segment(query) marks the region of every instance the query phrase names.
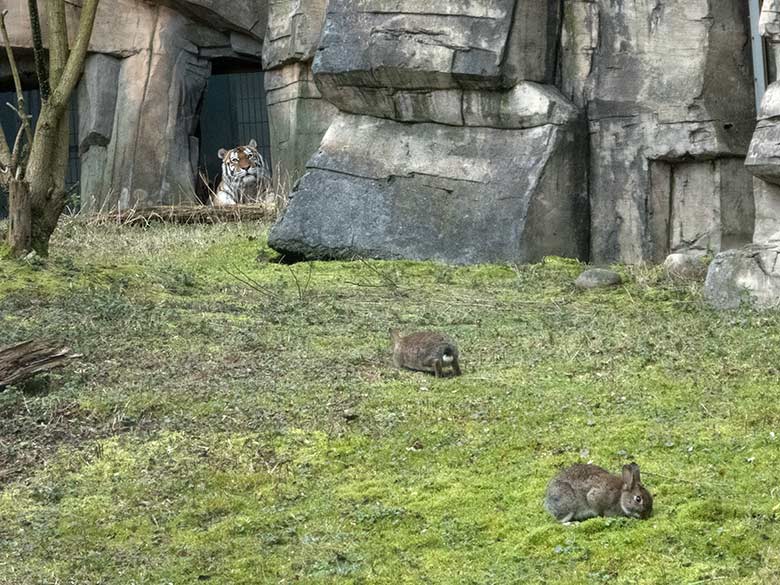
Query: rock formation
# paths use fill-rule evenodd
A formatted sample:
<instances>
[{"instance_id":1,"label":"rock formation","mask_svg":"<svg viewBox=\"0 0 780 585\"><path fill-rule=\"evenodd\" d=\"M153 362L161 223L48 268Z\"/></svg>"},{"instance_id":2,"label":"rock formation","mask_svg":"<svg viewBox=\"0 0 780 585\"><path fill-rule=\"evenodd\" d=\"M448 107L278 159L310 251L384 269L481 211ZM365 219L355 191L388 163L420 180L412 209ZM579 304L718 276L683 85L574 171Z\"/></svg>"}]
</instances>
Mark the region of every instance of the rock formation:
<instances>
[{"instance_id":1,"label":"rock formation","mask_svg":"<svg viewBox=\"0 0 780 585\"><path fill-rule=\"evenodd\" d=\"M554 253L598 262L661 262L671 253L706 255L767 238L780 229L780 154L777 150L780 92L774 83L766 93L756 127L747 4L739 0L314 0L157 0L118 0L102 3L79 97L82 200L85 210L186 201L192 198L199 147L196 135L201 101L214 58L247 58L265 71L273 160L278 176L298 178L287 213L271 232L271 243L287 255L311 257L385 257L432 258L452 262L526 262ZM25 0L0 0L0 8L9 8L12 43L21 49L30 45ZM761 27L772 55L780 56L780 0L764 0Z\"/></svg>"},{"instance_id":2,"label":"rock formation","mask_svg":"<svg viewBox=\"0 0 780 585\"><path fill-rule=\"evenodd\" d=\"M158 4L133 0L117 0L100 4L90 47L93 53L88 59L78 93L82 209L86 211L194 201L199 148L196 130L201 102L213 59L223 57L246 58L259 63L267 20L266 0L243 0L227 3L208 0L172 0ZM11 42L16 48L31 47L26 1L22 0L0 0L0 8L9 8ZM71 32L76 28L78 9L69 3L68 16Z\"/></svg>"},{"instance_id":3,"label":"rock formation","mask_svg":"<svg viewBox=\"0 0 780 585\"><path fill-rule=\"evenodd\" d=\"M280 0L269 4L268 28L263 49L263 61L272 147L272 157L276 171L288 175L279 179L283 184L287 178L294 180L303 174L308 159L317 149L322 138L336 113L336 108L322 97L314 81L312 73L312 62L319 43L327 0Z\"/></svg>"},{"instance_id":4,"label":"rock formation","mask_svg":"<svg viewBox=\"0 0 780 585\"><path fill-rule=\"evenodd\" d=\"M434 3L331 0L313 71L322 95L341 110L295 192L286 216L272 231L271 244L288 253L317 257L361 255L442 259L457 262L534 260L545 254L564 254L604 262L662 261L671 252L713 252L752 241L754 223L753 181L743 165L754 122L746 4L729 0L693 0L689 2L567 0L560 15L560 2L495 1ZM586 190L590 201L590 255L586 243ZM551 182L533 182L533 170ZM586 123L590 145L582 144ZM541 145L554 147L555 153L540 151ZM442 138L452 148L441 150Z\"/></svg>"},{"instance_id":5,"label":"rock formation","mask_svg":"<svg viewBox=\"0 0 780 585\"><path fill-rule=\"evenodd\" d=\"M312 72L323 96L340 110L295 190L284 218L271 231L270 244L290 256L349 258L355 256L429 258L458 263L534 261L551 254L587 258L587 175L582 153L587 150L586 125L580 111L553 86L559 17L559 1L517 2L513 0L436 3L330 0Z\"/></svg>"},{"instance_id":6,"label":"rock formation","mask_svg":"<svg viewBox=\"0 0 780 585\"><path fill-rule=\"evenodd\" d=\"M763 97L758 115L758 121L749 148L745 164L748 170L754 175L753 190L755 201L755 227L752 244L739 249L726 251L717 255L709 269L705 285L705 298L710 305L718 309L734 309L745 303L756 308L775 308L780 306L780 200L780 150L777 143L780 138L780 82L776 81L769 85ZM769 52L774 54L774 63L780 53L780 0L764 0L759 28L767 43Z\"/></svg>"}]
</instances>

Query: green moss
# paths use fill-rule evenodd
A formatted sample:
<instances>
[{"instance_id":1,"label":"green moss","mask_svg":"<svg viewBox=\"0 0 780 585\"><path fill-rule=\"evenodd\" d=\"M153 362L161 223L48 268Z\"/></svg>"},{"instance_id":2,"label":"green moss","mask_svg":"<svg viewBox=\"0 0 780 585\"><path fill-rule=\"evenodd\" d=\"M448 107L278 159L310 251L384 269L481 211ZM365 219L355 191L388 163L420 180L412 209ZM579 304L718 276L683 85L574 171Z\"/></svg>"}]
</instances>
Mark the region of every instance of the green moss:
<instances>
[{"instance_id":1,"label":"green moss","mask_svg":"<svg viewBox=\"0 0 780 585\"><path fill-rule=\"evenodd\" d=\"M0 343L35 337L57 337L86 355L81 362L49 376L48 391L0 393L1 455L7 475L0 498L0 578L18 585L49 582L100 583L493 583L770 583L780 580L780 502L776 488L780 411L775 398L780 350L780 315L712 312L702 305L696 283L668 282L658 268L617 267L626 283L612 290L579 292L571 284L583 267L570 259L548 258L538 265L453 267L427 262L315 262L288 266L269 262L265 228L251 225L131 228L87 227L71 221L61 226L46 262L0 261ZM569 527L556 524L540 505L548 479L562 466L585 459L616 470L626 461L637 460L657 503L650 520L596 519ZM396 325L408 330L427 326L448 330L460 343L465 376L441 380L391 367L387 329Z\"/></svg>"}]
</instances>

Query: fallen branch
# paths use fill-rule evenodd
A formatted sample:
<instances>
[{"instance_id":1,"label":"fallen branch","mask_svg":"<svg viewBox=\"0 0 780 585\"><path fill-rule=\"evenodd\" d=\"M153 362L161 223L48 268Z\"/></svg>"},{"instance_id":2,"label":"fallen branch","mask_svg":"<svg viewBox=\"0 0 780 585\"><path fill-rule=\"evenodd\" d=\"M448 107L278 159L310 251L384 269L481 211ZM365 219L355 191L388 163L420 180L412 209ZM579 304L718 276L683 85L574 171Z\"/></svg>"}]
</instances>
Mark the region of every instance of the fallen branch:
<instances>
[{"instance_id":1,"label":"fallen branch","mask_svg":"<svg viewBox=\"0 0 780 585\"><path fill-rule=\"evenodd\" d=\"M80 354L73 354L69 348L56 346L40 341L27 341L0 349L0 390L6 386L20 382L37 374L63 366L69 361L82 357Z\"/></svg>"},{"instance_id":2,"label":"fallen branch","mask_svg":"<svg viewBox=\"0 0 780 585\"><path fill-rule=\"evenodd\" d=\"M130 225L147 225L152 222L186 224L235 222L246 221L262 221L274 219L275 211L270 206L259 204L219 207L202 206L158 206L142 208L135 208L96 215L90 219L90 223L116 223Z\"/></svg>"}]
</instances>

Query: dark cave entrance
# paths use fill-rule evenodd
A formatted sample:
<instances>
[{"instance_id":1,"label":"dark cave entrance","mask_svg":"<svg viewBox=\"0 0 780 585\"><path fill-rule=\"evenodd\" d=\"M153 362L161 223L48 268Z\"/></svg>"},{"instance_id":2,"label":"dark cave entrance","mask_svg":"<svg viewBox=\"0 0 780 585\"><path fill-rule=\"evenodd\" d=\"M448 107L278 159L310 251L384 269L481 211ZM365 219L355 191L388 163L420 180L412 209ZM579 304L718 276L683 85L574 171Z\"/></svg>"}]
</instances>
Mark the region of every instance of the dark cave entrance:
<instances>
[{"instance_id":1,"label":"dark cave entrance","mask_svg":"<svg viewBox=\"0 0 780 585\"><path fill-rule=\"evenodd\" d=\"M271 159L269 125L264 84L264 75L260 62L224 58L212 60L212 73L208 81L202 105L198 133L200 145L199 170L207 180L210 188L214 189L220 181L221 161L218 157L218 151L222 148L230 149L255 139L259 150L269 169L273 168ZM198 196L204 202L208 200L208 194L202 180L198 177Z\"/></svg>"}]
</instances>

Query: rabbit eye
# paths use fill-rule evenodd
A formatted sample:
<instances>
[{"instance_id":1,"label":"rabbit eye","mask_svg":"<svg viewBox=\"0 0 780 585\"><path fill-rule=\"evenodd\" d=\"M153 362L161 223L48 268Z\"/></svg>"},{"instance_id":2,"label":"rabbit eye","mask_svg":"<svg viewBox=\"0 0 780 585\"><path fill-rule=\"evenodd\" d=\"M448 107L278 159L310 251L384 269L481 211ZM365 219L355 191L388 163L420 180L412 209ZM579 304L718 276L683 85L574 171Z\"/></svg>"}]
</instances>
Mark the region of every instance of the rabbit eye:
<instances>
[{"instance_id":1,"label":"rabbit eye","mask_svg":"<svg viewBox=\"0 0 780 585\"><path fill-rule=\"evenodd\" d=\"M642 497L640 495L636 495L634 499L635 499L635 502L640 503L642 502Z\"/></svg>"}]
</instances>

